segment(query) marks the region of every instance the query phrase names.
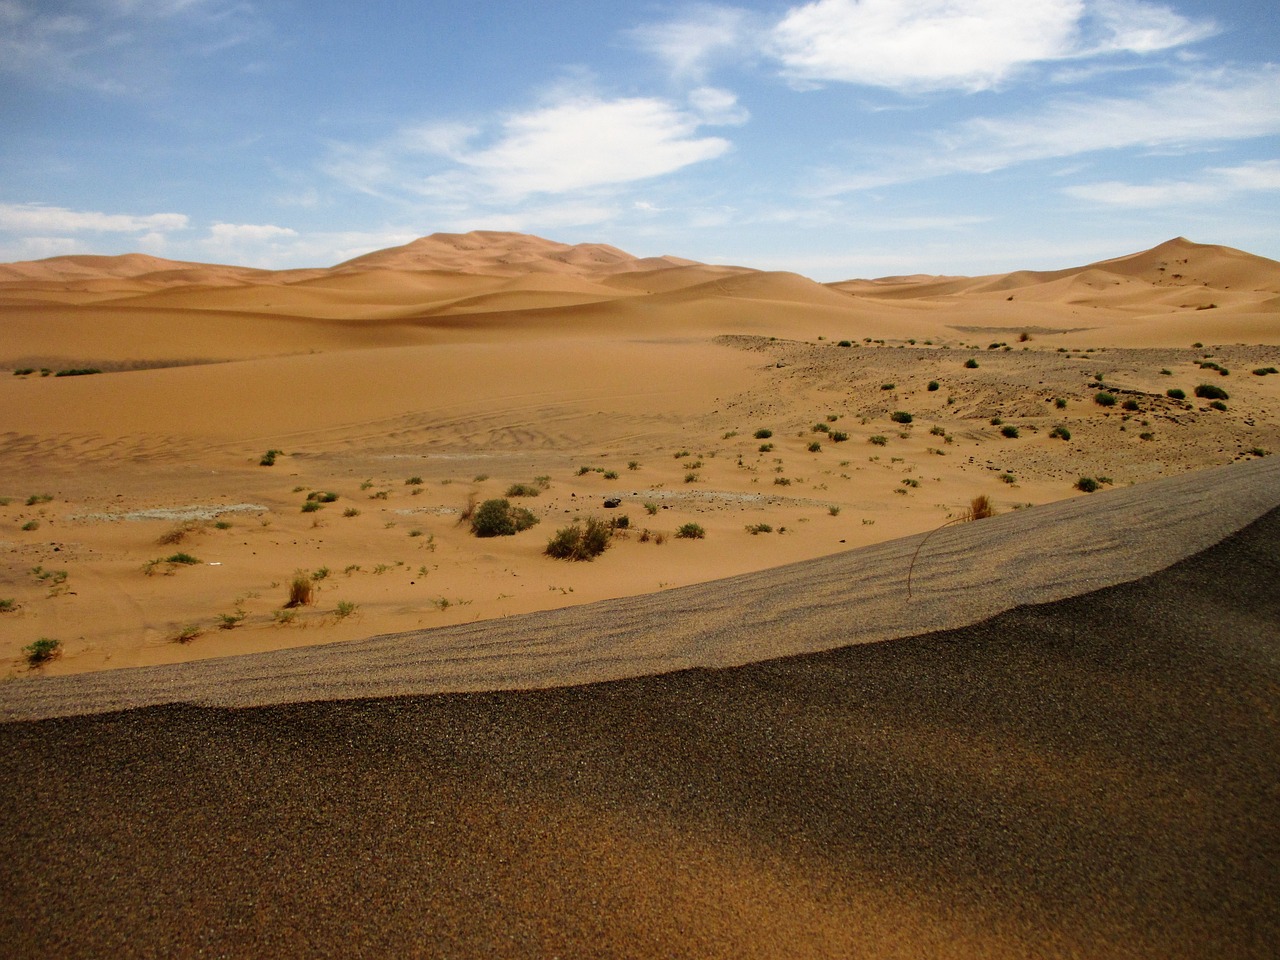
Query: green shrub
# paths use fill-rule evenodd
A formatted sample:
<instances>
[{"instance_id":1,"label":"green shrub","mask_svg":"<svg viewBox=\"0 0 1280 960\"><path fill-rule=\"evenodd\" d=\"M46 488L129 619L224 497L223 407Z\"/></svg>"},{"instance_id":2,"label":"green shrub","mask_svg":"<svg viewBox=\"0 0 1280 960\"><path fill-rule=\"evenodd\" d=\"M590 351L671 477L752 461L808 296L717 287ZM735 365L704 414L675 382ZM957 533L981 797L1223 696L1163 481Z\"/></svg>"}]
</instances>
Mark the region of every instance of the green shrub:
<instances>
[{"instance_id":1,"label":"green shrub","mask_svg":"<svg viewBox=\"0 0 1280 960\"><path fill-rule=\"evenodd\" d=\"M284 606L285 610L314 603L314 589L312 579L307 575L300 573L294 576L290 584L288 600Z\"/></svg>"},{"instance_id":2,"label":"green shrub","mask_svg":"<svg viewBox=\"0 0 1280 960\"><path fill-rule=\"evenodd\" d=\"M284 452L277 449L268 449L259 461L259 466L274 466L277 457Z\"/></svg>"},{"instance_id":3,"label":"green shrub","mask_svg":"<svg viewBox=\"0 0 1280 960\"><path fill-rule=\"evenodd\" d=\"M183 552L179 552L164 558L164 562L181 565L198 565L202 561L187 553Z\"/></svg>"},{"instance_id":4,"label":"green shrub","mask_svg":"<svg viewBox=\"0 0 1280 960\"><path fill-rule=\"evenodd\" d=\"M1271 374L1277 374L1279 371L1274 367L1268 367L1264 368L1259 368L1252 371L1253 375L1260 376L1265 376Z\"/></svg>"},{"instance_id":5,"label":"green shrub","mask_svg":"<svg viewBox=\"0 0 1280 960\"><path fill-rule=\"evenodd\" d=\"M406 479L403 484L413 486L422 485L423 481L422 477L416 475Z\"/></svg>"},{"instance_id":6,"label":"green shrub","mask_svg":"<svg viewBox=\"0 0 1280 960\"><path fill-rule=\"evenodd\" d=\"M830 428L828 424L824 422L815 423L811 430L813 432L830 433Z\"/></svg>"},{"instance_id":7,"label":"green shrub","mask_svg":"<svg viewBox=\"0 0 1280 960\"><path fill-rule=\"evenodd\" d=\"M766 443L760 445L758 449L759 452L764 453L771 452L774 448L774 444L770 443Z\"/></svg>"},{"instance_id":8,"label":"green shrub","mask_svg":"<svg viewBox=\"0 0 1280 960\"><path fill-rule=\"evenodd\" d=\"M814 442L809 443L807 448L809 452L820 452L822 448L821 443L817 441L812 441Z\"/></svg>"},{"instance_id":9,"label":"green shrub","mask_svg":"<svg viewBox=\"0 0 1280 960\"><path fill-rule=\"evenodd\" d=\"M890 419L894 422L902 424L910 424L913 420L913 415L904 411L895 411L890 415Z\"/></svg>"},{"instance_id":10,"label":"green shrub","mask_svg":"<svg viewBox=\"0 0 1280 960\"><path fill-rule=\"evenodd\" d=\"M971 369L975 369L979 367L978 361L974 358L970 358L964 364L965 368Z\"/></svg>"},{"instance_id":11,"label":"green shrub","mask_svg":"<svg viewBox=\"0 0 1280 960\"><path fill-rule=\"evenodd\" d=\"M928 382L927 391L931 392L935 392L939 390L940 386L939 382L935 380Z\"/></svg>"},{"instance_id":12,"label":"green shrub","mask_svg":"<svg viewBox=\"0 0 1280 960\"><path fill-rule=\"evenodd\" d=\"M757 439L768 439L772 437L773 431L767 428L760 428L755 431L754 436Z\"/></svg>"},{"instance_id":13,"label":"green shrub","mask_svg":"<svg viewBox=\"0 0 1280 960\"><path fill-rule=\"evenodd\" d=\"M746 525L746 531L753 535L758 535L762 533L769 533L773 532L773 527L765 522L752 525Z\"/></svg>"},{"instance_id":14,"label":"green shrub","mask_svg":"<svg viewBox=\"0 0 1280 960\"><path fill-rule=\"evenodd\" d=\"M1124 401L1121 408L1130 412L1137 412L1140 408L1139 404L1135 399L1129 398Z\"/></svg>"},{"instance_id":15,"label":"green shrub","mask_svg":"<svg viewBox=\"0 0 1280 960\"><path fill-rule=\"evenodd\" d=\"M67 377L93 375L102 373L101 369L93 368L76 368L58 371L54 377Z\"/></svg>"},{"instance_id":16,"label":"green shrub","mask_svg":"<svg viewBox=\"0 0 1280 960\"><path fill-rule=\"evenodd\" d=\"M1226 411L1227 409L1226 405L1222 401L1214 400L1208 405L1213 409L1221 411Z\"/></svg>"},{"instance_id":17,"label":"green shrub","mask_svg":"<svg viewBox=\"0 0 1280 960\"><path fill-rule=\"evenodd\" d=\"M5 613L12 612L17 609L16 599L10 598L5 599L0 599L0 613Z\"/></svg>"},{"instance_id":18,"label":"green shrub","mask_svg":"<svg viewBox=\"0 0 1280 960\"><path fill-rule=\"evenodd\" d=\"M1065 426L1059 425L1053 428L1049 434L1050 438L1057 438L1068 442L1071 438L1071 432Z\"/></svg>"},{"instance_id":19,"label":"green shrub","mask_svg":"<svg viewBox=\"0 0 1280 960\"><path fill-rule=\"evenodd\" d=\"M1205 399L1216 400L1225 400L1229 399L1228 393L1221 388L1210 384L1200 384L1194 390L1195 396Z\"/></svg>"},{"instance_id":20,"label":"green shrub","mask_svg":"<svg viewBox=\"0 0 1280 960\"><path fill-rule=\"evenodd\" d=\"M883 435L874 435L869 438L869 442L874 445L883 446L887 444L887 438Z\"/></svg>"},{"instance_id":21,"label":"green shrub","mask_svg":"<svg viewBox=\"0 0 1280 960\"><path fill-rule=\"evenodd\" d=\"M703 527L694 522L688 522L679 527L675 534L677 538L686 539L701 539L705 538L705 531Z\"/></svg>"},{"instance_id":22,"label":"green shrub","mask_svg":"<svg viewBox=\"0 0 1280 960\"><path fill-rule=\"evenodd\" d=\"M841 431L832 431L830 434L830 439L834 442L846 442L849 438L848 433Z\"/></svg>"},{"instance_id":23,"label":"green shrub","mask_svg":"<svg viewBox=\"0 0 1280 960\"><path fill-rule=\"evenodd\" d=\"M1081 476L1076 482L1075 488L1083 492L1090 493L1095 492L1099 487L1099 482L1093 478Z\"/></svg>"},{"instance_id":24,"label":"green shrub","mask_svg":"<svg viewBox=\"0 0 1280 960\"><path fill-rule=\"evenodd\" d=\"M1166 395L1170 398L1178 400L1185 400L1187 394L1182 389L1176 388L1172 388L1166 391Z\"/></svg>"},{"instance_id":25,"label":"green shrub","mask_svg":"<svg viewBox=\"0 0 1280 960\"><path fill-rule=\"evenodd\" d=\"M886 382L881 385L880 389L883 391L890 391L896 389L896 383L890 382Z\"/></svg>"},{"instance_id":26,"label":"green shrub","mask_svg":"<svg viewBox=\"0 0 1280 960\"><path fill-rule=\"evenodd\" d=\"M478 537L509 536L530 528L539 521L528 509L512 506L507 499L491 499L485 501L476 509L471 518L472 533Z\"/></svg>"},{"instance_id":27,"label":"green shrub","mask_svg":"<svg viewBox=\"0 0 1280 960\"><path fill-rule=\"evenodd\" d=\"M60 641L56 639L44 638L42 637L23 648L28 664L34 666L42 664L59 655L60 651Z\"/></svg>"},{"instance_id":28,"label":"green shrub","mask_svg":"<svg viewBox=\"0 0 1280 960\"><path fill-rule=\"evenodd\" d=\"M330 491L314 491L308 494L307 500L311 502L328 503L336 501L339 497L337 493Z\"/></svg>"},{"instance_id":29,"label":"green shrub","mask_svg":"<svg viewBox=\"0 0 1280 960\"><path fill-rule=\"evenodd\" d=\"M339 619L344 619L354 614L357 609L357 604L349 601L339 601L336 606L335 611L335 616Z\"/></svg>"},{"instance_id":30,"label":"green shrub","mask_svg":"<svg viewBox=\"0 0 1280 960\"><path fill-rule=\"evenodd\" d=\"M33 494L28 497L26 501L26 506L32 506L44 503L51 502L53 499L52 495L46 494Z\"/></svg>"},{"instance_id":31,"label":"green shrub","mask_svg":"<svg viewBox=\"0 0 1280 960\"><path fill-rule=\"evenodd\" d=\"M852 347L852 342L848 340L840 340L837 345L841 347L847 348Z\"/></svg>"},{"instance_id":32,"label":"green shrub","mask_svg":"<svg viewBox=\"0 0 1280 960\"><path fill-rule=\"evenodd\" d=\"M542 488L534 484L514 483L508 487L504 496L511 497L536 497L542 492Z\"/></svg>"},{"instance_id":33,"label":"green shrub","mask_svg":"<svg viewBox=\"0 0 1280 960\"><path fill-rule=\"evenodd\" d=\"M1117 401L1116 396L1106 391L1100 392L1094 395L1094 400L1097 405L1104 407L1111 407L1115 405Z\"/></svg>"},{"instance_id":34,"label":"green shrub","mask_svg":"<svg viewBox=\"0 0 1280 960\"><path fill-rule=\"evenodd\" d=\"M1057 409L1065 409L1067 406L1067 400L1064 398L1058 397L1060 398L1055 398L1054 404Z\"/></svg>"},{"instance_id":35,"label":"green shrub","mask_svg":"<svg viewBox=\"0 0 1280 960\"><path fill-rule=\"evenodd\" d=\"M1013 425L1004 425L1001 430L1002 435L1006 438L1014 439L1019 437L1019 428Z\"/></svg>"},{"instance_id":36,"label":"green shrub","mask_svg":"<svg viewBox=\"0 0 1280 960\"><path fill-rule=\"evenodd\" d=\"M315 512L322 509L322 504L314 500L309 499L302 504L301 511L305 513Z\"/></svg>"},{"instance_id":37,"label":"green shrub","mask_svg":"<svg viewBox=\"0 0 1280 960\"><path fill-rule=\"evenodd\" d=\"M562 528L549 540L544 552L553 558L577 561L589 561L604 552L609 546L613 528L608 522L594 517L590 517L582 522L575 521L571 526Z\"/></svg>"}]
</instances>

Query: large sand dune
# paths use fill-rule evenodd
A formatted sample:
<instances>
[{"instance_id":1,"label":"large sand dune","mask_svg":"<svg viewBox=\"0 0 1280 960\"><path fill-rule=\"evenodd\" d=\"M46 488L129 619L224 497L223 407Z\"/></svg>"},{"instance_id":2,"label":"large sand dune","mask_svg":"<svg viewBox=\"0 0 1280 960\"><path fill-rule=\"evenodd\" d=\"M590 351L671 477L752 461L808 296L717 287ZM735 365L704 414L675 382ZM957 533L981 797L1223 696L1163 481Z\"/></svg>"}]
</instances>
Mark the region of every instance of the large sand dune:
<instances>
[{"instance_id":1,"label":"large sand dune","mask_svg":"<svg viewBox=\"0 0 1280 960\"><path fill-rule=\"evenodd\" d=\"M72 257L0 266L0 367L28 372L0 377L0 602L0 651L14 677L30 677L20 652L40 637L60 640L62 655L33 674L44 676L210 658L474 622L710 581L927 532L960 516L980 493L1004 513L1074 497L1082 475L1117 488L1261 456L1280 447L1280 376L1252 373L1280 366L1280 263L1179 239L1145 252L1079 268L978 278L893 278L822 285L798 275L698 263L676 257L636 258L605 244L568 245L515 234L437 235L328 268L276 272L144 257ZM460 519L473 503L501 496L517 482L542 490L524 501L542 523L518 536L478 541ZM591 563L554 562L541 553L555 529L587 516L628 518L608 553ZM290 579L312 576L318 602L288 613L282 609ZM1193 394L1206 381L1230 393L1221 411ZM337 498L304 514L308 495L331 492ZM690 522L703 527L705 539L674 538ZM201 562L184 566L163 562L178 552ZM279 450L274 467L258 466L267 450ZM1100 391L1117 398L1112 408L1093 402Z\"/></svg>"}]
</instances>

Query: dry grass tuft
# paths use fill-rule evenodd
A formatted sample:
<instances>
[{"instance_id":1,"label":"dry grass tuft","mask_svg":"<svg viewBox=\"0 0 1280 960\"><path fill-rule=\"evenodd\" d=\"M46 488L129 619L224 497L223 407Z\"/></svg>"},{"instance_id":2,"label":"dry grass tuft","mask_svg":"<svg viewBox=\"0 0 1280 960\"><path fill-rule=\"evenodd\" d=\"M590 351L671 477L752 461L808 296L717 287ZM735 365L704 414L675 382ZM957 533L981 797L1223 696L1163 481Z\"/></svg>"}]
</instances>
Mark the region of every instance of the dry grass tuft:
<instances>
[{"instance_id":1,"label":"dry grass tuft","mask_svg":"<svg viewBox=\"0 0 1280 960\"><path fill-rule=\"evenodd\" d=\"M304 574L298 574L291 580L288 600L283 608L288 609L312 604L314 600L314 589L312 579Z\"/></svg>"},{"instance_id":2,"label":"dry grass tuft","mask_svg":"<svg viewBox=\"0 0 1280 960\"><path fill-rule=\"evenodd\" d=\"M970 505L969 510L964 519L970 521L974 521L994 516L996 513L995 509L990 499L987 495L980 495L973 498Z\"/></svg>"}]
</instances>

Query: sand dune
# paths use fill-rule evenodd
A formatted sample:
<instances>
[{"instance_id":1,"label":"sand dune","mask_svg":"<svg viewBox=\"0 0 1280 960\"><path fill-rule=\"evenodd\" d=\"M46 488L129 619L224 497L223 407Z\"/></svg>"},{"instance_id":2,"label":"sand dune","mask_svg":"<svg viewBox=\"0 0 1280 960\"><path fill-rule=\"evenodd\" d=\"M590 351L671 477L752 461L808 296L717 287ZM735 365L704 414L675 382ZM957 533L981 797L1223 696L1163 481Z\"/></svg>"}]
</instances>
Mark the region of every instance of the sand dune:
<instances>
[{"instance_id":1,"label":"sand dune","mask_svg":"<svg viewBox=\"0 0 1280 960\"><path fill-rule=\"evenodd\" d=\"M62 656L34 672L44 676L223 657L476 622L703 583L922 533L956 518L982 493L1004 514L1073 498L1081 476L1115 489L1265 455L1280 445L1280 359L1279 264L1237 251L1176 240L1144 253L1070 270L979 278L907 278L822 285L797 275L631 255L602 244L567 245L513 233L433 236L328 268L277 272L166 261L144 256L62 258L0 267L0 366L32 372L0 377L0 449L6 465L0 496L0 648L14 677L29 676L21 650L43 636L60 640ZM538 477L540 494L525 501L541 524L515 537L478 540L460 518L471 506ZM578 517L622 517L630 524L595 563L568 564L541 555L548 538ZM246 504L259 511L193 522L117 518ZM316 577L318 603L283 612L283 586L297 573ZM1223 411L1193 393L1203 382L1227 389ZM202 562L179 570L159 562L181 551ZM702 526L705 539L676 539L685 524ZM337 498L306 514L308 494ZM258 466L268 449L280 451L273 467Z\"/></svg>"}]
</instances>

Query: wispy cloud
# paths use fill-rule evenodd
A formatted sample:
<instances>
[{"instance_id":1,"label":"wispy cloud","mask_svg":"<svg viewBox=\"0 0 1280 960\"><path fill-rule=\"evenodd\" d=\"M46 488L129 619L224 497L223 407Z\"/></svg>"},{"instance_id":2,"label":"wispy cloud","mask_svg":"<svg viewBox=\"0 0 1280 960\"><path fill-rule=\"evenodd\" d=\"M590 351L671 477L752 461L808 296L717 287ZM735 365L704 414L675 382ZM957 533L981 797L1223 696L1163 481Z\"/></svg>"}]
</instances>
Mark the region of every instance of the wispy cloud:
<instances>
[{"instance_id":1,"label":"wispy cloud","mask_svg":"<svg viewBox=\"0 0 1280 960\"><path fill-rule=\"evenodd\" d=\"M166 70L180 66L184 57L211 55L260 35L264 26L251 5L243 0L40 0L0 0L0 72L43 86L80 88L108 95L136 94L153 89Z\"/></svg>"},{"instance_id":2,"label":"wispy cloud","mask_svg":"<svg viewBox=\"0 0 1280 960\"><path fill-rule=\"evenodd\" d=\"M643 97L608 99L593 95L565 95L556 101L504 117L495 124L427 124L405 128L386 141L366 147L337 145L325 166L326 171L357 190L386 196L411 194L443 200L514 203L534 195L565 195L655 178L723 155L732 148L728 139L699 135L702 126L741 123L746 116L730 93L701 87L685 107L663 98Z\"/></svg>"},{"instance_id":3,"label":"wispy cloud","mask_svg":"<svg viewBox=\"0 0 1280 960\"><path fill-rule=\"evenodd\" d=\"M94 211L80 211L34 203L0 204L0 230L13 233L35 234L96 233L133 233L168 232L186 229L189 224L188 216L179 213L135 214L111 214Z\"/></svg>"},{"instance_id":4,"label":"wispy cloud","mask_svg":"<svg viewBox=\"0 0 1280 960\"><path fill-rule=\"evenodd\" d=\"M1071 197L1100 205L1133 208L1153 208L1193 204L1218 203L1240 194L1280 190L1280 161L1268 160L1227 167L1208 168L1196 179L1164 180L1142 184L1119 181L1105 181L1066 187L1062 192Z\"/></svg>"},{"instance_id":5,"label":"wispy cloud","mask_svg":"<svg viewBox=\"0 0 1280 960\"><path fill-rule=\"evenodd\" d=\"M642 26L629 32L634 41L661 61L677 79L699 83L704 81L709 71L729 58L758 45L759 28L755 25L754 18L745 11L734 7L698 4L678 19Z\"/></svg>"},{"instance_id":6,"label":"wispy cloud","mask_svg":"<svg viewBox=\"0 0 1280 960\"><path fill-rule=\"evenodd\" d=\"M1217 143L1280 134L1280 68L1268 65L1254 70L1220 70L1188 75L1168 83L1153 85L1131 97L1064 97L1051 100L1042 108L1011 116L974 118L943 131L907 155L883 158L871 164L863 162L856 173L829 173L818 193L825 195L919 180L952 173L986 173L1037 160L1073 157L1088 153L1138 148L1189 151Z\"/></svg>"}]
</instances>

